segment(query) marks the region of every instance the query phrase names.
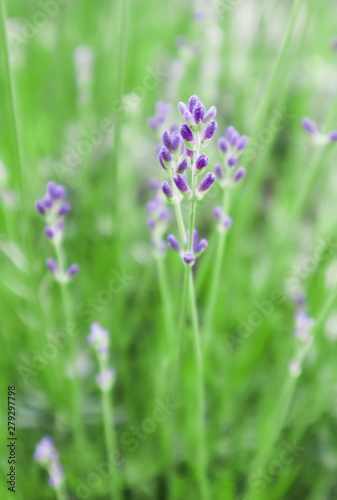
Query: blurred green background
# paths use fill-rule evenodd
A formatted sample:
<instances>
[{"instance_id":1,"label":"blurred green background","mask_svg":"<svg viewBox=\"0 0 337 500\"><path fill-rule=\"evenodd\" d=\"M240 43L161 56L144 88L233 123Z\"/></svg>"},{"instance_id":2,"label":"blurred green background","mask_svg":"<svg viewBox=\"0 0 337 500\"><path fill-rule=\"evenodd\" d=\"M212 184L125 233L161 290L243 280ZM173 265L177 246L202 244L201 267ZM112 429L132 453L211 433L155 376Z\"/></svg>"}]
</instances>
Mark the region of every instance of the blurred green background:
<instances>
[{"instance_id":1,"label":"blurred green background","mask_svg":"<svg viewBox=\"0 0 337 500\"><path fill-rule=\"evenodd\" d=\"M233 220L222 271L210 351L205 363L207 414L207 458L212 500L336 499L337 335L336 273L337 227L336 194L336 144L316 148L299 124L302 116L310 116L324 133L337 127L337 53L330 45L336 30L337 6L335 1L235 0L189 2L55 0L7 2L7 33L10 56L10 72L6 62L5 33L1 25L0 68L0 159L1 212L0 217L1 326L1 498L11 498L4 481L8 466L6 444L7 386L17 385L17 499L55 499L53 490L46 484L46 474L33 459L34 447L43 435L52 435L66 473L68 499L81 498L76 490L105 455L98 391L94 380L97 368L86 339L92 321L98 321L111 332L111 363L117 372L114 390L114 418L118 448L124 458L119 470L123 483L123 499L168 499L168 475L172 481L171 499L200 499L193 472L193 416L189 407L194 378L190 329L186 327L182 344L180 383L181 403L171 416L133 450L121 436L153 414L160 389L165 321L144 205L152 198L149 179L164 179L155 151L163 129L182 122L176 106L196 92L207 107L217 106L218 132L208 150L211 171L219 157L216 140L230 123L252 140L243 160L248 174L235 194L231 212ZM59 288L45 268L45 259L54 253L43 233L43 222L33 203L43 195L48 179L65 185L72 210L67 219L65 246L68 263L79 262L81 271L68 286L70 313L79 334L75 338L81 389L81 418L86 433L82 449L75 445L70 427L71 389L63 349L52 362L40 362L45 344L65 329L66 322ZM195 268L199 315L202 321L215 251L215 223L211 211L219 202L221 191L215 186L197 214L197 228L211 243ZM294 352L294 294L299 293L306 295L309 315L318 321L314 340L296 385L289 382L288 363ZM178 323L184 267L175 253L168 250L164 260L172 301L174 326ZM92 71L78 84L74 49L85 45L92 48ZM173 112L156 132L147 125L159 99L172 104ZM111 499L108 482L103 481L82 498ZM262 469L256 461L280 425L275 444ZM168 471L163 437L169 427L173 470ZM284 297L266 313L262 309L277 289ZM295 446L293 460L283 461L286 448ZM253 313L261 310L263 319L254 326ZM178 233L172 212L170 232ZM97 138L94 132L105 127L107 132ZM312 259L321 245L324 249L319 258ZM254 492L246 495L250 483ZM12 102L16 108L16 128Z\"/></svg>"}]
</instances>

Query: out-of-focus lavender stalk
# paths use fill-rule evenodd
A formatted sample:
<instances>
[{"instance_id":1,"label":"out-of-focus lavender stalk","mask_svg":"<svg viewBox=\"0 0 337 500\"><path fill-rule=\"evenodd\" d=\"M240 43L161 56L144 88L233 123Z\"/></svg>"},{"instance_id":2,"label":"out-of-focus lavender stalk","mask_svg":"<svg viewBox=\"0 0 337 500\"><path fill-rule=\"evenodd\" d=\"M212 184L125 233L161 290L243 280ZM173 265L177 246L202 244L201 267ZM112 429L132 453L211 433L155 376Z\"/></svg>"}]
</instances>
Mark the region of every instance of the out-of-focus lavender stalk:
<instances>
[{"instance_id":1,"label":"out-of-focus lavender stalk","mask_svg":"<svg viewBox=\"0 0 337 500\"><path fill-rule=\"evenodd\" d=\"M46 220L45 234L52 244L55 250L56 260L49 258L46 261L46 266L60 286L63 308L65 324L67 325L71 324L72 316L72 302L71 297L68 291L67 285L79 271L79 266L76 264L72 264L66 269L64 252L62 243L64 234L65 217L71 208L65 201L66 190L63 185L58 185L51 181L47 183L46 193L43 198L35 203L36 209ZM72 399L73 409L72 413L73 421L73 432L78 445L82 444L84 434L80 412L80 390L76 365L76 346L73 338L69 342L68 366L72 373L71 379L73 390L73 395Z\"/></svg>"},{"instance_id":2,"label":"out-of-focus lavender stalk","mask_svg":"<svg viewBox=\"0 0 337 500\"><path fill-rule=\"evenodd\" d=\"M88 337L88 341L95 351L99 367L99 372L96 378L96 381L101 393L102 410L102 414L106 451L109 461L113 457L116 452L116 439L113 422L112 395L112 390L115 378L115 372L109 366L110 336L109 332L102 327L99 323L92 323ZM110 484L111 498L117 500L121 499L121 482L119 476L114 467L110 473Z\"/></svg>"},{"instance_id":3,"label":"out-of-focus lavender stalk","mask_svg":"<svg viewBox=\"0 0 337 500\"><path fill-rule=\"evenodd\" d=\"M48 474L48 483L50 487L54 489L56 496L58 500L65 500L66 496L64 490L64 486L65 480L63 468L61 464L59 459L59 455L55 447L51 438L45 435L41 440L36 447L34 454L34 458L43 468L47 470Z\"/></svg>"},{"instance_id":4,"label":"out-of-focus lavender stalk","mask_svg":"<svg viewBox=\"0 0 337 500\"><path fill-rule=\"evenodd\" d=\"M217 164L215 167L215 172L219 183L223 191L222 207L216 207L214 211L214 215L218 222L217 226L218 236L216 254L212 269L212 274L210 290L206 307L204 326L204 336L206 341L210 339L214 313L217 299L223 258L228 230L231 225L231 220L229 216L231 191L244 176L246 172L244 167L238 167L238 159L247 146L249 141L248 137L240 135L233 126L229 126L226 130L225 136L220 138L218 142L220 151L223 157L223 165Z\"/></svg>"}]
</instances>

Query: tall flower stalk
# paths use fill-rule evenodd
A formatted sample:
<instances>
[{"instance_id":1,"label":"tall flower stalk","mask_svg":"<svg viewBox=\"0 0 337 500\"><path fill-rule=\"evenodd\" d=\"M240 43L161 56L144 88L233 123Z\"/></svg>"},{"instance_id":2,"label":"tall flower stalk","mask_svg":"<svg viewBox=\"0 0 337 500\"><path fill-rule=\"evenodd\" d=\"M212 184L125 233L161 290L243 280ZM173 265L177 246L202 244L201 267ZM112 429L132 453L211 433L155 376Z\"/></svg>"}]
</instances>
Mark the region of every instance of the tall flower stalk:
<instances>
[{"instance_id":1,"label":"tall flower stalk","mask_svg":"<svg viewBox=\"0 0 337 500\"><path fill-rule=\"evenodd\" d=\"M46 193L41 200L36 201L35 205L38 212L46 219L45 233L46 237L50 240L54 248L55 254L55 258L47 258L46 265L59 285L62 298L64 317L66 325L71 324L72 313L71 300L68 292L67 285L72 278L78 273L80 267L76 264L71 264L68 268L66 265L63 244L65 217L70 210L69 204L65 202L66 191L63 185L58 185L51 181L47 183ZM76 366L76 352L74 340L70 338L70 344L68 364L72 369L71 380L73 388L73 428L75 437L80 445L80 438L82 426L80 413L80 394L77 370Z\"/></svg>"},{"instance_id":2,"label":"tall flower stalk","mask_svg":"<svg viewBox=\"0 0 337 500\"><path fill-rule=\"evenodd\" d=\"M213 264L213 270L208 300L206 308L204 328L206 341L210 338L220 279L228 229L231 227L231 219L229 215L232 188L245 176L246 172L245 167L238 167L238 161L239 157L245 149L249 141L248 137L240 135L233 126L229 126L226 130L225 136L220 138L218 142L223 159L222 164L215 165L215 171L219 184L223 191L222 206L214 208L214 215L218 222L217 226L218 236L215 260Z\"/></svg>"},{"instance_id":3,"label":"tall flower stalk","mask_svg":"<svg viewBox=\"0 0 337 500\"><path fill-rule=\"evenodd\" d=\"M205 170L210 159L204 154L200 154L202 148L206 147L216 130L217 124L215 120L216 110L214 106L205 113L205 107L195 94L189 100L188 106L180 101L178 108L185 121L180 130L180 135L176 133L171 137L168 131L163 132L163 147L159 153L159 162L168 175L169 181L163 183L162 190L169 202L174 205L179 229L180 241L171 233L168 237L168 244L181 256L185 269L182 309L184 312L186 299L188 300L194 338L196 370L196 407L197 413L195 434L197 442L196 459L196 472L201 498L205 499L209 498L209 489L207 475L205 431L205 406L203 360L201 346L199 325L192 270L195 261L207 247L208 243L205 239L198 240L198 235L195 227L197 203L203 198L215 181L215 174L207 173L200 182L198 178ZM190 213L188 223L188 231L186 235L180 204L184 197L190 204Z\"/></svg>"},{"instance_id":4,"label":"tall flower stalk","mask_svg":"<svg viewBox=\"0 0 337 500\"><path fill-rule=\"evenodd\" d=\"M113 425L112 390L115 378L115 372L109 366L109 348L110 340L109 332L97 323L92 323L88 337L88 341L95 351L99 367L99 372L96 378L96 381L101 393L102 415L105 441L106 451L109 460L113 462L113 457L116 450L116 438ZM121 498L121 492L120 479L118 474L113 468L110 472L110 483L111 499L118 500Z\"/></svg>"}]
</instances>

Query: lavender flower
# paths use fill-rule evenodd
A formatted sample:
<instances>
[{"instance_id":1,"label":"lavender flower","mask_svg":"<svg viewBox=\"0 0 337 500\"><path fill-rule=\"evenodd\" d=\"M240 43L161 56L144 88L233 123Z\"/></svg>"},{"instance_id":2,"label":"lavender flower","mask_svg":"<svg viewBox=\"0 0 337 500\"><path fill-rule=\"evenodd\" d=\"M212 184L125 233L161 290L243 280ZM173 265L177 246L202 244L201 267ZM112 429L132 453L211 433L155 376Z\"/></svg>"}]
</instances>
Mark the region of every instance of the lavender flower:
<instances>
[{"instance_id":1,"label":"lavender flower","mask_svg":"<svg viewBox=\"0 0 337 500\"><path fill-rule=\"evenodd\" d=\"M189 187L185 178L180 174L178 174L174 176L174 181L176 186L181 193L185 194L190 192L191 191Z\"/></svg>"},{"instance_id":2,"label":"lavender flower","mask_svg":"<svg viewBox=\"0 0 337 500\"><path fill-rule=\"evenodd\" d=\"M112 387L115 380L115 374L114 370L110 369L105 369L99 373L96 377L96 382L99 387L103 392L107 392L111 390Z\"/></svg>"},{"instance_id":3,"label":"lavender flower","mask_svg":"<svg viewBox=\"0 0 337 500\"><path fill-rule=\"evenodd\" d=\"M91 324L90 329L90 333L87 338L89 343L95 350L98 355L108 355L109 350L110 336L108 330L104 329L99 323L96 322Z\"/></svg>"},{"instance_id":4,"label":"lavender flower","mask_svg":"<svg viewBox=\"0 0 337 500\"><path fill-rule=\"evenodd\" d=\"M173 234L169 234L167 238L169 244L172 249L179 253L180 253L181 249L181 248L178 241Z\"/></svg>"},{"instance_id":5,"label":"lavender flower","mask_svg":"<svg viewBox=\"0 0 337 500\"><path fill-rule=\"evenodd\" d=\"M63 468L59 460L59 455L57 451L54 446L52 439L47 436L41 439L41 440L35 448L34 457L37 462L48 471L48 483L53 489L59 490L63 487L64 481L64 473Z\"/></svg>"},{"instance_id":6,"label":"lavender flower","mask_svg":"<svg viewBox=\"0 0 337 500\"><path fill-rule=\"evenodd\" d=\"M46 236L50 239L57 250L56 252L57 256L62 252L61 248L63 237L65 221L65 217L70 210L69 204L64 201L66 193L65 187L54 182L52 181L47 183L46 192L41 200L36 201L35 205L39 213L44 216L47 223L47 225L44 230ZM78 264L71 265L67 272L61 267L59 262L56 262L51 259L47 259L46 264L48 268L54 275L56 280L63 284L67 283L79 270Z\"/></svg>"},{"instance_id":7,"label":"lavender flower","mask_svg":"<svg viewBox=\"0 0 337 500\"><path fill-rule=\"evenodd\" d=\"M233 177L234 182L237 182L241 180L246 174L246 169L243 167L239 167Z\"/></svg>"},{"instance_id":8,"label":"lavender flower","mask_svg":"<svg viewBox=\"0 0 337 500\"><path fill-rule=\"evenodd\" d=\"M216 178L215 174L213 173L208 173L202 180L199 185L197 189L197 194L200 200L203 197L206 192L210 189L214 182Z\"/></svg>"},{"instance_id":9,"label":"lavender flower","mask_svg":"<svg viewBox=\"0 0 337 500\"><path fill-rule=\"evenodd\" d=\"M198 157L196 161L196 168L197 170L201 170L207 167L207 166L209 162L209 159L204 153Z\"/></svg>"},{"instance_id":10,"label":"lavender flower","mask_svg":"<svg viewBox=\"0 0 337 500\"><path fill-rule=\"evenodd\" d=\"M179 164L176 170L177 173L184 173L188 168L188 162L187 158L184 158Z\"/></svg>"},{"instance_id":11,"label":"lavender flower","mask_svg":"<svg viewBox=\"0 0 337 500\"><path fill-rule=\"evenodd\" d=\"M224 212L222 208L218 206L216 206L213 211L213 214L215 218L218 222L218 230L221 232L225 231L225 230L230 228L232 225L232 221L231 217L227 216Z\"/></svg>"},{"instance_id":12,"label":"lavender flower","mask_svg":"<svg viewBox=\"0 0 337 500\"><path fill-rule=\"evenodd\" d=\"M305 299L301 297L295 301L297 306L295 313L295 327L293 336L296 341L295 348L296 349L294 358L289 362L288 367L290 374L295 377L299 377L302 371L302 364L309 347L313 340L313 336L311 332L316 322L307 314Z\"/></svg>"},{"instance_id":13,"label":"lavender flower","mask_svg":"<svg viewBox=\"0 0 337 500\"><path fill-rule=\"evenodd\" d=\"M161 188L163 193L166 197L167 199L172 200L174 199L174 194L171 186L166 181L162 184Z\"/></svg>"},{"instance_id":14,"label":"lavender flower","mask_svg":"<svg viewBox=\"0 0 337 500\"><path fill-rule=\"evenodd\" d=\"M187 124L183 124L180 130L181 135L184 141L188 143L193 142L194 142L194 137L192 132L190 128Z\"/></svg>"},{"instance_id":15,"label":"lavender flower","mask_svg":"<svg viewBox=\"0 0 337 500\"><path fill-rule=\"evenodd\" d=\"M195 258L193 253L189 252L185 252L185 254L183 256L183 261L188 265L193 265L195 261Z\"/></svg>"},{"instance_id":16,"label":"lavender flower","mask_svg":"<svg viewBox=\"0 0 337 500\"><path fill-rule=\"evenodd\" d=\"M221 187L225 189L232 186L244 177L246 170L242 167L237 168L238 160L239 157L246 148L250 139L246 136L240 136L240 135L233 126L228 126L224 136L219 139L218 143L221 153L224 154L224 168L219 164L215 164L215 172Z\"/></svg>"},{"instance_id":17,"label":"lavender flower","mask_svg":"<svg viewBox=\"0 0 337 500\"><path fill-rule=\"evenodd\" d=\"M147 222L150 229L151 229L152 233L151 241L156 257L162 256L166 249L166 246L163 240L164 233L166 232L170 216L168 209L164 206L162 198L159 194L159 188L154 198L146 204L146 208L149 215ZM171 187L168 182L164 182L162 186L162 191L171 202L175 202L175 196L172 200L170 196L173 192Z\"/></svg>"},{"instance_id":18,"label":"lavender flower","mask_svg":"<svg viewBox=\"0 0 337 500\"><path fill-rule=\"evenodd\" d=\"M157 130L161 125L163 125L167 117L171 114L172 114L172 108L171 104L166 103L162 101L157 101L156 106L155 105L156 111L155 116L149 118L149 125L153 130Z\"/></svg>"},{"instance_id":19,"label":"lavender flower","mask_svg":"<svg viewBox=\"0 0 337 500\"><path fill-rule=\"evenodd\" d=\"M310 119L305 117L305 118L302 119L302 126L304 130L311 134L315 134L318 133L318 129L315 123Z\"/></svg>"}]
</instances>

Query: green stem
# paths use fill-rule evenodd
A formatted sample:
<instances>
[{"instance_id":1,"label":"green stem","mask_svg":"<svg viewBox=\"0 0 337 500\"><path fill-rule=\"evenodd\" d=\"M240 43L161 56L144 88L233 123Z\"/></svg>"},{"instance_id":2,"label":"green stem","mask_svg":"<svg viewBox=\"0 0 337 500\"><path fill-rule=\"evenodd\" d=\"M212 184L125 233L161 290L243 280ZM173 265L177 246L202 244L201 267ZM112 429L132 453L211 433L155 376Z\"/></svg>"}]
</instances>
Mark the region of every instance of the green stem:
<instances>
[{"instance_id":1,"label":"green stem","mask_svg":"<svg viewBox=\"0 0 337 500\"><path fill-rule=\"evenodd\" d=\"M72 397L72 408L73 430L76 443L78 447L83 446L83 438L84 432L81 417L81 408L80 387L77 370L76 357L76 350L75 339L69 337L69 343L68 360L69 366L73 368L71 380L73 396ZM61 296L65 322L66 326L66 331L72 320L72 313L71 300L66 283L59 282ZM65 271L65 261L63 251L61 244L54 244L58 269L61 277Z\"/></svg>"},{"instance_id":2,"label":"green stem","mask_svg":"<svg viewBox=\"0 0 337 500\"><path fill-rule=\"evenodd\" d=\"M186 285L188 289L190 312L192 324L196 367L195 387L196 391L196 421L195 432L197 448L196 452L197 458L197 477L200 489L200 498L203 500L209 499L209 487L207 477L206 448L205 443L205 406L204 383L204 376L203 359L201 349L200 335L198 318L192 270L192 266L186 264ZM192 198L189 224L188 245L187 250L193 253L193 236L195 225L197 199L196 198L196 183L195 168L192 163L192 176L191 180ZM196 139L195 158L198 158L200 146L199 139L199 134L196 134Z\"/></svg>"},{"instance_id":3,"label":"green stem","mask_svg":"<svg viewBox=\"0 0 337 500\"><path fill-rule=\"evenodd\" d=\"M213 265L213 272L211 280L211 286L205 315L204 332L206 341L210 339L214 313L217 300L222 264L225 248L227 232L224 227L220 233L219 231L216 253L215 259ZM225 186L223 194L223 202L222 206L225 217L228 215L230 203L230 188Z\"/></svg>"},{"instance_id":4,"label":"green stem","mask_svg":"<svg viewBox=\"0 0 337 500\"><path fill-rule=\"evenodd\" d=\"M204 381L204 373L203 360L201 348L200 335L193 279L192 270L191 266L186 266L191 316L194 343L196 367L196 417L195 434L197 442L197 473L200 490L200 498L205 500L209 498L209 489L207 477L206 447L205 444L205 404Z\"/></svg>"},{"instance_id":5,"label":"green stem","mask_svg":"<svg viewBox=\"0 0 337 500\"><path fill-rule=\"evenodd\" d=\"M66 496L64 492L59 489L55 489L55 493L57 498L57 500L66 500Z\"/></svg>"},{"instance_id":6,"label":"green stem","mask_svg":"<svg viewBox=\"0 0 337 500\"><path fill-rule=\"evenodd\" d=\"M109 460L113 462L114 453L116 452L116 438L112 421L112 415L111 392L109 391L101 391L102 407L102 412L104 432L105 442L107 455ZM116 470L113 468L110 474L110 482L111 500L118 500L121 498L120 479Z\"/></svg>"}]
</instances>

